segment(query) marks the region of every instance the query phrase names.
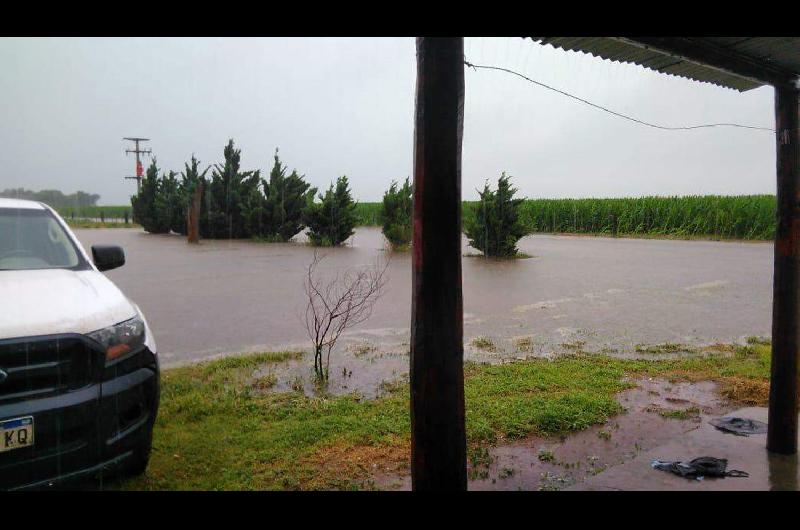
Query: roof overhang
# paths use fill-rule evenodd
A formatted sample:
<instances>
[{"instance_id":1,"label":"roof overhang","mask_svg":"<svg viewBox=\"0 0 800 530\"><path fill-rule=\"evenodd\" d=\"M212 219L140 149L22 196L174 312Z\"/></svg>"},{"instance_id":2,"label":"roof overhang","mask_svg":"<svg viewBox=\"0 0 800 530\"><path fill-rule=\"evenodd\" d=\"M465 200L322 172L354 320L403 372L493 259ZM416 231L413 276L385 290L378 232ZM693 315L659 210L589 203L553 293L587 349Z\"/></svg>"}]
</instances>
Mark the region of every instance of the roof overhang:
<instances>
[{"instance_id":1,"label":"roof overhang","mask_svg":"<svg viewBox=\"0 0 800 530\"><path fill-rule=\"evenodd\" d=\"M608 60L636 64L652 70L742 91L750 90L765 85L785 85L796 83L800 75L800 38L796 37L530 37L535 41L562 49L587 53Z\"/></svg>"}]
</instances>

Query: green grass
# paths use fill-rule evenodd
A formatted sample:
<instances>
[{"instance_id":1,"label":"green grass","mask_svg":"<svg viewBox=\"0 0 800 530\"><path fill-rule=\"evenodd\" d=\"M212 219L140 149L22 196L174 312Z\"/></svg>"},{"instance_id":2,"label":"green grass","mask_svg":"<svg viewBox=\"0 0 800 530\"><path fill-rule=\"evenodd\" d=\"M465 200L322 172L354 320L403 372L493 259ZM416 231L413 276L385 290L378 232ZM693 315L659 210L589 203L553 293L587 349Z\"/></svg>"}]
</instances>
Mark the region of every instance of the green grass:
<instances>
[{"instance_id":1,"label":"green grass","mask_svg":"<svg viewBox=\"0 0 800 530\"><path fill-rule=\"evenodd\" d=\"M480 336L473 339L470 344L476 348L482 350L490 352L496 352L497 348L494 342L489 338L484 336Z\"/></svg>"},{"instance_id":2,"label":"green grass","mask_svg":"<svg viewBox=\"0 0 800 530\"><path fill-rule=\"evenodd\" d=\"M673 343L661 343L663 344L647 345L637 345L634 350L638 353L662 354L679 353L692 353L696 351L696 348L689 346Z\"/></svg>"},{"instance_id":3,"label":"green grass","mask_svg":"<svg viewBox=\"0 0 800 530\"><path fill-rule=\"evenodd\" d=\"M77 218L99 219L102 217L106 219L123 219L126 211L130 220L132 217L132 209L130 205L111 205L109 206L64 207L56 208L57 212L65 219Z\"/></svg>"},{"instance_id":4,"label":"green grass","mask_svg":"<svg viewBox=\"0 0 800 530\"><path fill-rule=\"evenodd\" d=\"M691 407L684 409L663 409L657 412L664 418L685 420L698 417L700 413L700 409L697 407Z\"/></svg>"},{"instance_id":5,"label":"green grass","mask_svg":"<svg viewBox=\"0 0 800 530\"><path fill-rule=\"evenodd\" d=\"M238 356L163 371L162 395L150 467L145 475L115 485L125 489L227 489L367 489L374 486L371 479L373 472L407 473L410 437L408 383L389 385L380 399L364 400L357 396L309 397L299 392L267 392L275 382L271 377L256 379L256 370L301 356L296 351ZM632 378L645 376L692 381L711 379L719 382L721 392L735 402L762 404L766 401L769 370L769 345L758 344L712 351L708 356L666 360L625 360L597 354L576 353L550 360L538 359L499 365L465 364L465 390L468 454L474 477L489 464L489 446L534 435L563 435L598 424L623 411L615 394L632 386Z\"/></svg>"}]
</instances>

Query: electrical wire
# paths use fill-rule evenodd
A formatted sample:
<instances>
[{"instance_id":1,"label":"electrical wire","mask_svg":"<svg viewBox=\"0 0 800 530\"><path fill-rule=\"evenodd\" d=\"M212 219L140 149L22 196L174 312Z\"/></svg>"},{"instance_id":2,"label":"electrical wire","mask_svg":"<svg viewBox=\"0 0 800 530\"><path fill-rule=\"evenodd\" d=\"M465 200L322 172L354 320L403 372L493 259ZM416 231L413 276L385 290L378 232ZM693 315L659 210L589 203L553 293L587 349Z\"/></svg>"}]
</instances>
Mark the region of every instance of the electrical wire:
<instances>
[{"instance_id":1,"label":"electrical wire","mask_svg":"<svg viewBox=\"0 0 800 530\"><path fill-rule=\"evenodd\" d=\"M704 128L723 127L730 127L766 131L775 133L775 129L764 127L746 125L734 123L720 123L704 124L689 126L671 127L654 124L614 111L602 106L530 78L520 73L506 68L493 66L472 64L465 59L463 64L475 70L480 69L495 70L505 72L519 77L531 83L563 95L598 109L621 118L643 125L653 128L663 130L691 130Z\"/></svg>"}]
</instances>

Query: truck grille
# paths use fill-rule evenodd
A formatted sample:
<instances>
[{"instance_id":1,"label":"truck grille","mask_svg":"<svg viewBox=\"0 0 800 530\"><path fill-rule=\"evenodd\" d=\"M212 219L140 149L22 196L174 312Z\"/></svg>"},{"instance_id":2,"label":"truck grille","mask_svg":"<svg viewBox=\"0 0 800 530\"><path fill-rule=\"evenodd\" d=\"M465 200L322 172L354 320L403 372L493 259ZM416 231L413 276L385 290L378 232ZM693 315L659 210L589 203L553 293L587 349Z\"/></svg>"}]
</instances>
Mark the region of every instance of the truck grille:
<instances>
[{"instance_id":1,"label":"truck grille","mask_svg":"<svg viewBox=\"0 0 800 530\"><path fill-rule=\"evenodd\" d=\"M79 335L60 335L17 339L0 340L0 404L21 400L43 397L57 394L84 387L94 381L99 363L99 354L86 339Z\"/></svg>"}]
</instances>

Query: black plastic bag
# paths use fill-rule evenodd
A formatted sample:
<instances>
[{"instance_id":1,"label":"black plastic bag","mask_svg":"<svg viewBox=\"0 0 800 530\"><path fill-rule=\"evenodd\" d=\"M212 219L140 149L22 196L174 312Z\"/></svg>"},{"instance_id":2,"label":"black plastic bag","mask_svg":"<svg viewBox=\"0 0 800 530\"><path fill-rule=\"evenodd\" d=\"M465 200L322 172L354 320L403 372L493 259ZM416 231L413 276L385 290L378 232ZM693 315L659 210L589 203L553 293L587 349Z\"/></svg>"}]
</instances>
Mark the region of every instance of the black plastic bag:
<instances>
[{"instance_id":1,"label":"black plastic bag","mask_svg":"<svg viewBox=\"0 0 800 530\"><path fill-rule=\"evenodd\" d=\"M676 461L664 461L654 460L651 465L655 469L667 471L685 478L701 480L705 477L748 477L749 473L738 470L727 470L727 459L723 459L705 456L696 458L688 462Z\"/></svg>"},{"instance_id":2,"label":"black plastic bag","mask_svg":"<svg viewBox=\"0 0 800 530\"><path fill-rule=\"evenodd\" d=\"M761 434L767 432L767 424L759 421L745 418L733 417L724 417L720 418L714 418L708 422L720 430L740 436L747 436L750 434Z\"/></svg>"}]
</instances>

